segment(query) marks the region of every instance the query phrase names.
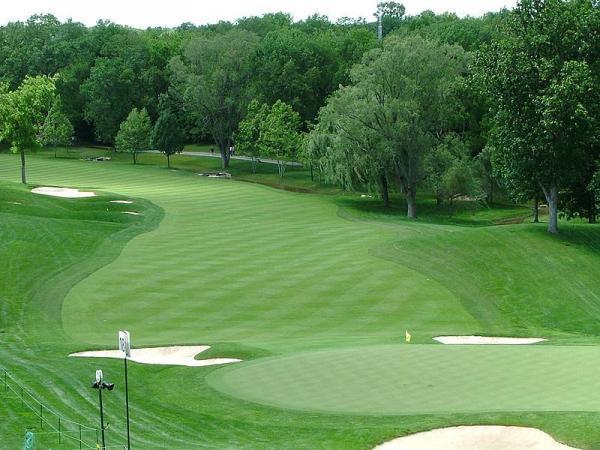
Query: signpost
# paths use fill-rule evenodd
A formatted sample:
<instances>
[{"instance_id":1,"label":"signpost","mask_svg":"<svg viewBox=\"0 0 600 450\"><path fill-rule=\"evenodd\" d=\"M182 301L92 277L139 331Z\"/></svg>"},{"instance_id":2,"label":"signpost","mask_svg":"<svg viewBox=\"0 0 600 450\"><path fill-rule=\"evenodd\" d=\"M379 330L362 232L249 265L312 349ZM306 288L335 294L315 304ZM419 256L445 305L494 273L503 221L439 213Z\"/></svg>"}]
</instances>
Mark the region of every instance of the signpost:
<instances>
[{"instance_id":1,"label":"signpost","mask_svg":"<svg viewBox=\"0 0 600 450\"><path fill-rule=\"evenodd\" d=\"M125 384L126 406L127 437L127 449L130 450L131 449L130 440L130 426L129 411L128 388L128 374L127 361L130 356L131 349L130 340L130 336L129 332L124 330L120 330L118 334L119 342L119 350L123 353L124 359Z\"/></svg>"},{"instance_id":2,"label":"signpost","mask_svg":"<svg viewBox=\"0 0 600 450\"><path fill-rule=\"evenodd\" d=\"M121 330L118 334L119 340L119 350L123 353L125 358L129 358L130 356L130 335L128 331Z\"/></svg>"}]
</instances>

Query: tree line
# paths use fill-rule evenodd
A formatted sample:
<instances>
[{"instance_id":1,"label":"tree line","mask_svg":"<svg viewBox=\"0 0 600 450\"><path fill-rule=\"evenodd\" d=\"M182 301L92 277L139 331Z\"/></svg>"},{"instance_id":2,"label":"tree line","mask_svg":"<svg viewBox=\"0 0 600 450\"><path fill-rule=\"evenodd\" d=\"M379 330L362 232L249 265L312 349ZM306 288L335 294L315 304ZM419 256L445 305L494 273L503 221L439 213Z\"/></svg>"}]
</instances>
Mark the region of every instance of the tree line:
<instances>
[{"instance_id":1,"label":"tree line","mask_svg":"<svg viewBox=\"0 0 600 450\"><path fill-rule=\"evenodd\" d=\"M278 13L203 26L184 24L174 29L154 28L139 30L102 21L91 27L41 14L0 28L0 137L25 158L24 149L43 144L60 145L72 139L97 142L130 152L135 164L138 152L156 147L168 156L181 151L185 142L212 141L220 150L223 168L229 164L231 146L256 160L261 157L275 158L283 178L287 159L300 159L325 180L351 188L369 188L379 193L385 205L390 205L390 192L400 192L406 199L408 217L417 217L417 193L427 189L441 204L465 197L491 203L499 187L517 201L546 199L550 213L549 231L556 233L558 212L595 221L598 211L598 32L598 0L522 0L513 11L504 10L477 18L427 12L407 17L403 5L395 2L380 2L372 20L344 18L334 23L319 15L295 23L288 14ZM381 22L383 39L377 40L377 22Z\"/></svg>"},{"instance_id":2,"label":"tree line","mask_svg":"<svg viewBox=\"0 0 600 450\"><path fill-rule=\"evenodd\" d=\"M557 234L559 211L568 217L583 217L594 223L598 214L600 167L599 131L600 81L599 51L600 7L596 0L522 0L515 9L501 19L496 37L471 52L461 45L417 34L406 36L394 32L377 48L369 51L350 71L350 82L329 97L307 139L304 157L318 164L328 180L352 187L368 185L379 192L385 205L389 203L389 190L394 189L405 196L408 217L417 217L416 189L429 188L441 203L461 196L476 197L484 194L490 202L494 186L499 185L516 201L535 200L536 210L540 198L545 198L549 214L548 232Z\"/></svg>"}]
</instances>

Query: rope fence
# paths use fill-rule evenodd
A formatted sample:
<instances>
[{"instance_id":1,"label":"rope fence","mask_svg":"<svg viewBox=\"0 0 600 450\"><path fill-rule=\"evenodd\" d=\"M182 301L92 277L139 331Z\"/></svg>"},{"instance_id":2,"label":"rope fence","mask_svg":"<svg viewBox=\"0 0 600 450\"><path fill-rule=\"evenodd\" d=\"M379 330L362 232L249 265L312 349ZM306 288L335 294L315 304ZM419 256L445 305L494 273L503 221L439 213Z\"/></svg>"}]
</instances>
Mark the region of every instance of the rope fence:
<instances>
[{"instance_id":1,"label":"rope fence","mask_svg":"<svg viewBox=\"0 0 600 450\"><path fill-rule=\"evenodd\" d=\"M64 446L60 448L67 448L75 450L80 449L95 449L100 448L99 443L99 438L100 430L65 418L49 407L40 402L27 388L10 375L8 371L4 369L0 369L3 377L1 381L2 385L1 389L5 396L10 396L20 402L21 407L30 411L39 419L39 431L30 431L36 436L52 439L55 443ZM118 448L123 449L122 445L118 446L108 446L105 448Z\"/></svg>"}]
</instances>

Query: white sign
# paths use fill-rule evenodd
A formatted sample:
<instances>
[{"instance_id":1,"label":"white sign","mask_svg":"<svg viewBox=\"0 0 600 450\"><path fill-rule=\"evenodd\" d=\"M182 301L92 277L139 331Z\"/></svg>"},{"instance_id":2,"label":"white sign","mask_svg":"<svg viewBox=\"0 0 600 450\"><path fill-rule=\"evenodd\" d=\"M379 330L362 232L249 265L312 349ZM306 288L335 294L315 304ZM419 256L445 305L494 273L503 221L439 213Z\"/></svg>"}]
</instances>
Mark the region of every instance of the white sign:
<instances>
[{"instance_id":1,"label":"white sign","mask_svg":"<svg viewBox=\"0 0 600 450\"><path fill-rule=\"evenodd\" d=\"M119 338L119 350L123 353L126 358L130 358L130 335L128 331L121 330L118 334Z\"/></svg>"},{"instance_id":2,"label":"white sign","mask_svg":"<svg viewBox=\"0 0 600 450\"><path fill-rule=\"evenodd\" d=\"M102 370L96 370L96 381L97 383L101 383L103 379L103 375Z\"/></svg>"}]
</instances>

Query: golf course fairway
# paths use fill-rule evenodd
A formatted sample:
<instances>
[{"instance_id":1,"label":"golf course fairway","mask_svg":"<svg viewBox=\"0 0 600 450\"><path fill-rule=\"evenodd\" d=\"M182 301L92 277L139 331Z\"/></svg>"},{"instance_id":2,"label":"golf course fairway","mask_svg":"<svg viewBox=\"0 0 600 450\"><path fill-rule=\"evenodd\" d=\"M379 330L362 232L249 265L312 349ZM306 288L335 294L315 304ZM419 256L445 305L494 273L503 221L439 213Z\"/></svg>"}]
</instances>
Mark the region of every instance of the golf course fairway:
<instances>
[{"instance_id":1,"label":"golf course fairway","mask_svg":"<svg viewBox=\"0 0 600 450\"><path fill-rule=\"evenodd\" d=\"M600 228L576 222L564 223L559 237L547 235L544 224L493 225L495 220L528 212L510 205L442 215L429 199L421 199L423 215L416 221L403 220L398 209L382 211L377 200L354 194L326 195L288 192L254 183L199 177L193 169L196 159L177 156L172 162L191 170L167 170L159 155L142 155L135 167L126 159L99 163L80 161L78 156L53 159L48 151L26 157L30 186L20 185L18 156L0 153L0 261L9 261L1 272L0 363L50 409L88 426L98 427L98 393L89 387L98 367L115 386L104 398L108 445L125 443L124 378L122 360L67 357L73 352L116 349L118 329L130 331L133 347L185 345L211 346L195 358L231 358L243 360L227 366L191 367L129 364L132 447L148 449L210 448L370 448L401 435L447 426L481 424L536 427L577 448L592 448L600 442L600 273ZM19 400L0 392L0 434L9 448L21 446L25 430L40 431L38 417L22 408ZM547 342L530 346L444 346L431 340L438 335L474 335L548 338ZM69 187L97 194L90 198L58 198L30 193L37 186ZM262 166L258 175L268 179L277 168ZM292 168L285 177L310 176ZM53 441L46 446L61 449L73 448ZM413 335L411 344L403 342L407 329ZM233 162L250 173L250 163Z\"/></svg>"}]
</instances>

